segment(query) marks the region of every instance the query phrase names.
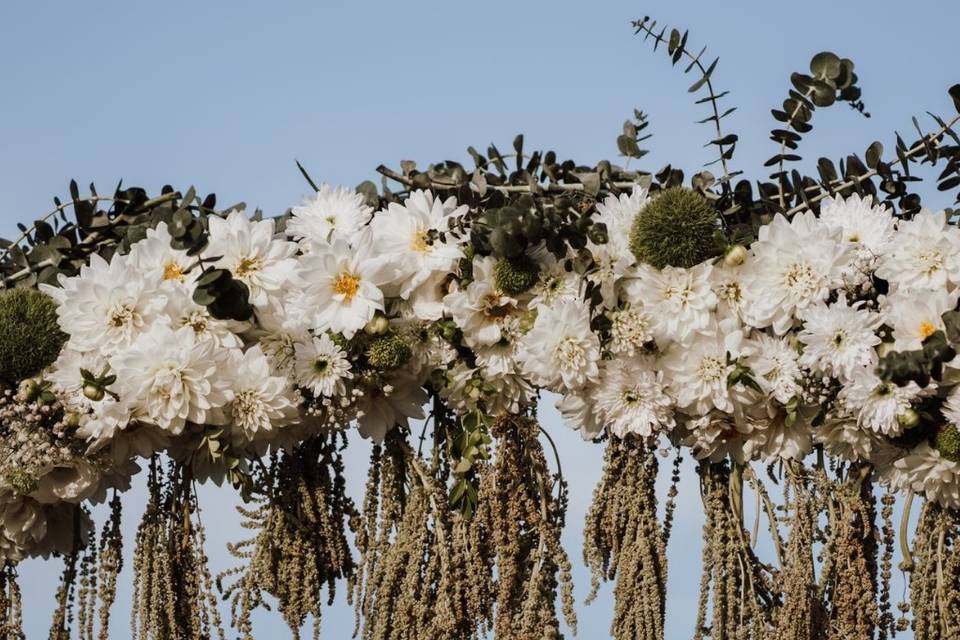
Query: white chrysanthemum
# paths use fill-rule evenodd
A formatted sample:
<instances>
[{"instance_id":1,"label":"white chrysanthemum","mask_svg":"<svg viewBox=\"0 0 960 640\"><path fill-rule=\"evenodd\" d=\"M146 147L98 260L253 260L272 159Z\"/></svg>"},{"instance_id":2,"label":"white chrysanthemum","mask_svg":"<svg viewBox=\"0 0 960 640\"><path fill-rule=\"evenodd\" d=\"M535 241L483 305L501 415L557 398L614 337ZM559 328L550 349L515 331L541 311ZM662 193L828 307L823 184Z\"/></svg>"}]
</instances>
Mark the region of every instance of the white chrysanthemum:
<instances>
[{"instance_id":1,"label":"white chrysanthemum","mask_svg":"<svg viewBox=\"0 0 960 640\"><path fill-rule=\"evenodd\" d=\"M912 402L922 394L923 390L913 381L902 387L893 383L882 381L871 368L864 368L856 372L842 390L840 396L841 403L856 419L858 426L889 436L898 436L903 429L898 418L911 408Z\"/></svg>"},{"instance_id":2,"label":"white chrysanthemum","mask_svg":"<svg viewBox=\"0 0 960 640\"><path fill-rule=\"evenodd\" d=\"M369 222L373 212L372 208L366 205L363 195L344 187L321 184L317 193L305 199L302 205L291 209L291 219L287 222L286 229L288 236L299 241L308 249L330 243L338 237L348 242L352 241L357 233Z\"/></svg>"},{"instance_id":3,"label":"white chrysanthemum","mask_svg":"<svg viewBox=\"0 0 960 640\"><path fill-rule=\"evenodd\" d=\"M307 321L302 314L288 312L285 306L277 304L257 311L258 327L249 335L249 340L254 340L259 344L270 361L273 368L280 375L293 376L296 344L312 341Z\"/></svg>"},{"instance_id":4,"label":"white chrysanthemum","mask_svg":"<svg viewBox=\"0 0 960 640\"><path fill-rule=\"evenodd\" d=\"M489 256L473 259L473 280L464 288L448 294L444 299L444 305L458 327L463 331L466 344L473 347L494 345L502 338L501 329L507 318L517 311L518 301L500 291L495 285L494 272L495 259Z\"/></svg>"},{"instance_id":5,"label":"white chrysanthemum","mask_svg":"<svg viewBox=\"0 0 960 640\"><path fill-rule=\"evenodd\" d=\"M711 285L716 296L717 300L716 316L720 319L731 318L742 319L745 287L744 281L747 273L751 267L749 260L740 265L734 266L727 266L722 263L711 271Z\"/></svg>"},{"instance_id":6,"label":"white chrysanthemum","mask_svg":"<svg viewBox=\"0 0 960 640\"><path fill-rule=\"evenodd\" d=\"M229 393L233 397L225 409L228 422L232 430L240 430L247 441L268 437L271 433L297 420L299 398L287 378L272 374L270 363L258 344L241 354L238 350L233 351L229 363L231 374Z\"/></svg>"},{"instance_id":7,"label":"white chrysanthemum","mask_svg":"<svg viewBox=\"0 0 960 640\"><path fill-rule=\"evenodd\" d=\"M896 350L916 350L921 348L924 340L937 331L946 329L941 316L946 312L955 308L960 290L949 292L942 288L934 291L901 289L882 299L881 312L885 323L893 329L894 346Z\"/></svg>"},{"instance_id":8,"label":"white chrysanthemum","mask_svg":"<svg viewBox=\"0 0 960 640\"><path fill-rule=\"evenodd\" d=\"M415 290L437 273L445 275L452 271L463 254L460 248L450 242L444 243L438 238L431 239L430 232L448 231L448 221L464 214L469 209L466 205L458 206L455 198L451 197L442 202L429 191L416 190L402 204L391 203L385 211L378 212L374 217L372 223L377 251L390 259L397 267L394 280L385 287L388 294L408 299Z\"/></svg>"},{"instance_id":9,"label":"white chrysanthemum","mask_svg":"<svg viewBox=\"0 0 960 640\"><path fill-rule=\"evenodd\" d=\"M501 340L493 345L475 347L474 351L476 356L476 364L483 369L486 375L503 375L515 373L517 369L518 343L521 334L516 321L503 326Z\"/></svg>"},{"instance_id":10,"label":"white chrysanthemum","mask_svg":"<svg viewBox=\"0 0 960 640\"><path fill-rule=\"evenodd\" d=\"M185 328L175 331L166 326L160 325L140 336L128 350L113 359L114 369L118 378L118 391L122 399L132 400L150 422L174 434L181 434L187 422L203 424L213 420L229 398L229 369L225 367L228 351L219 348L211 341L195 341L192 329Z\"/></svg>"},{"instance_id":11,"label":"white chrysanthemum","mask_svg":"<svg viewBox=\"0 0 960 640\"><path fill-rule=\"evenodd\" d=\"M777 214L771 223L760 228L757 241L751 245L750 268L745 272L744 316L747 323L758 328L773 327L778 336L785 334L809 306L828 298L832 289L842 285L845 272L853 255L852 246L841 241L841 232L819 222L811 211L795 215L789 223L781 214Z\"/></svg>"},{"instance_id":12,"label":"white chrysanthemum","mask_svg":"<svg viewBox=\"0 0 960 640\"><path fill-rule=\"evenodd\" d=\"M894 238L895 230L895 219L890 208L884 204L876 205L871 197L862 197L858 194L852 194L846 198L838 197L827 197L821 205L820 220L827 225L842 232L842 240L853 246L862 260L862 266L870 268L876 264L876 260L888 251Z\"/></svg>"},{"instance_id":13,"label":"white chrysanthemum","mask_svg":"<svg viewBox=\"0 0 960 640\"><path fill-rule=\"evenodd\" d=\"M747 357L746 362L753 374L754 379L765 393L782 405L786 405L800 391L801 371L798 352L792 348L786 339L773 337L763 333L758 333L745 344L744 351Z\"/></svg>"},{"instance_id":14,"label":"white chrysanthemum","mask_svg":"<svg viewBox=\"0 0 960 640\"><path fill-rule=\"evenodd\" d=\"M143 273L146 280L156 283L162 283L169 286L191 289L190 282L195 275L186 272L197 260L188 256L186 252L173 249L171 245L171 238L166 222L160 222L156 227L147 230L145 238L132 245L130 252L130 259Z\"/></svg>"},{"instance_id":15,"label":"white chrysanthemum","mask_svg":"<svg viewBox=\"0 0 960 640\"><path fill-rule=\"evenodd\" d=\"M295 352L293 368L296 382L300 386L311 391L316 396L331 396L344 394L346 390L345 381L353 378L351 365L342 349L325 333L306 341L294 343Z\"/></svg>"},{"instance_id":16,"label":"white chrysanthemum","mask_svg":"<svg viewBox=\"0 0 960 640\"><path fill-rule=\"evenodd\" d=\"M655 371L650 362L640 359L604 361L601 366L600 378L592 395L598 422L606 426L609 432L622 439L630 433L645 437L657 432L671 430L675 425L673 414L673 400L665 391L662 371Z\"/></svg>"},{"instance_id":17,"label":"white chrysanthemum","mask_svg":"<svg viewBox=\"0 0 960 640\"><path fill-rule=\"evenodd\" d=\"M589 382L596 382L599 371L600 349L599 339L590 329L590 310L586 304L575 301L566 301L551 309L540 310L533 328L523 337L518 358L531 382L557 392L577 390Z\"/></svg>"},{"instance_id":18,"label":"white chrysanthemum","mask_svg":"<svg viewBox=\"0 0 960 640\"><path fill-rule=\"evenodd\" d=\"M855 415L851 415L843 409L840 415L829 418L814 431L815 442L823 445L828 454L849 461L868 461L887 464L897 455L899 450L890 445L886 437L875 431L861 428Z\"/></svg>"},{"instance_id":19,"label":"white chrysanthemum","mask_svg":"<svg viewBox=\"0 0 960 640\"><path fill-rule=\"evenodd\" d=\"M417 419L426 418L422 407L427 400L427 395L423 388L417 385L416 381L401 373L390 377L382 389L366 390L357 403L357 417L358 429L363 437L370 438L376 443L381 443L388 432L397 426L408 427L410 418Z\"/></svg>"},{"instance_id":20,"label":"white chrysanthemum","mask_svg":"<svg viewBox=\"0 0 960 640\"><path fill-rule=\"evenodd\" d=\"M589 240L587 245L594 259L595 267L586 275L586 279L599 287L604 307L610 309L617 307L618 288L621 278L629 274L634 260L629 244L630 233L634 218L651 201L647 189L635 184L630 193L623 193L618 196L610 195L596 205L596 214L592 217L593 221L605 224L607 229L608 243L598 245Z\"/></svg>"},{"instance_id":21,"label":"white chrysanthemum","mask_svg":"<svg viewBox=\"0 0 960 640\"><path fill-rule=\"evenodd\" d=\"M960 464L945 458L935 449L925 442L917 446L907 455L894 463L894 467L898 473L893 475L895 486L902 491L912 491L923 496L927 499L948 508L960 508Z\"/></svg>"},{"instance_id":22,"label":"white chrysanthemum","mask_svg":"<svg viewBox=\"0 0 960 640\"><path fill-rule=\"evenodd\" d=\"M798 339L805 345L800 360L801 365L812 371L829 374L841 379L848 379L861 369L875 365L878 359L875 347L882 341L875 333L883 320L878 313L861 308L861 303L849 306L844 297L829 306L819 303L808 308L802 330L798 334Z\"/></svg>"},{"instance_id":23,"label":"white chrysanthemum","mask_svg":"<svg viewBox=\"0 0 960 640\"><path fill-rule=\"evenodd\" d=\"M306 284L300 296L292 301L291 313L301 313L310 318L315 331L320 332L327 330L342 333L349 339L380 311L384 310L384 295L379 286L391 278L392 268L386 261L376 255L372 241L371 231L368 226L357 237L356 242L352 246L338 239L331 244L316 248L301 259L301 274Z\"/></svg>"},{"instance_id":24,"label":"white chrysanthemum","mask_svg":"<svg viewBox=\"0 0 960 640\"><path fill-rule=\"evenodd\" d=\"M735 366L729 362L739 357L742 351L743 332L734 321L725 321L694 335L687 345L673 345L662 361L671 395L676 399L677 406L692 415L706 415L712 408L727 413L734 413L741 393L738 387L729 388L728 379Z\"/></svg>"},{"instance_id":25,"label":"white chrysanthemum","mask_svg":"<svg viewBox=\"0 0 960 640\"><path fill-rule=\"evenodd\" d=\"M242 347L242 342L236 332L244 329L244 323L216 319L211 316L207 308L196 303L192 299L182 292L171 292L168 297L168 303L165 309L165 313L170 319L170 326L175 330L188 326L192 331L195 339L199 341L208 340L213 341L218 347L233 348L238 348Z\"/></svg>"},{"instance_id":26,"label":"white chrysanthemum","mask_svg":"<svg viewBox=\"0 0 960 640\"><path fill-rule=\"evenodd\" d=\"M621 356L632 357L642 351L647 343L651 342L655 338L652 331L653 319L641 306L630 306L609 313L610 325L610 341L608 346L611 353Z\"/></svg>"},{"instance_id":27,"label":"white chrysanthemum","mask_svg":"<svg viewBox=\"0 0 960 640\"><path fill-rule=\"evenodd\" d=\"M960 282L960 230L954 225L948 224L945 211L935 212L924 209L912 219L900 221L893 245L880 262L876 272L878 276L889 282L893 288L910 288L936 291L955 288Z\"/></svg>"},{"instance_id":28,"label":"white chrysanthemum","mask_svg":"<svg viewBox=\"0 0 960 640\"><path fill-rule=\"evenodd\" d=\"M209 256L221 256L215 266L229 270L235 278L247 286L250 293L250 303L256 306L266 306L272 298L281 296L296 268L297 262L293 257L297 249L296 244L275 237L275 223L272 219L252 221L240 210L234 210L224 219L214 216L209 217L209 244L205 252Z\"/></svg>"},{"instance_id":29,"label":"white chrysanthemum","mask_svg":"<svg viewBox=\"0 0 960 640\"><path fill-rule=\"evenodd\" d=\"M41 289L58 302L58 321L60 326L70 337L70 346L81 351L97 351L106 357L126 348L142 333L155 324L169 322L163 312L167 299L155 284L146 280L143 273L125 256L115 255L109 263L97 254L91 254L88 265L81 266L79 276L71 277L60 276L60 287L41 285Z\"/></svg>"},{"instance_id":30,"label":"white chrysanthemum","mask_svg":"<svg viewBox=\"0 0 960 640\"><path fill-rule=\"evenodd\" d=\"M751 434L763 433L763 443L759 446L757 454L760 460L767 464L783 460L802 460L812 451L813 441L813 431L809 421L796 418L788 424L788 413L781 409L775 409L768 405L758 405L747 419L757 426Z\"/></svg>"},{"instance_id":31,"label":"white chrysanthemum","mask_svg":"<svg viewBox=\"0 0 960 640\"><path fill-rule=\"evenodd\" d=\"M692 448L694 456L699 460L707 459L712 462L721 462L728 457L741 464L757 458L766 443L768 432L765 424L750 420L738 419L725 412L711 411L705 415L688 420L685 426L686 434L682 441L684 445Z\"/></svg>"},{"instance_id":32,"label":"white chrysanthemum","mask_svg":"<svg viewBox=\"0 0 960 640\"><path fill-rule=\"evenodd\" d=\"M637 277L625 285L626 298L632 304L642 305L654 322L653 331L659 343L670 341L684 342L697 332L706 328L711 320L711 310L718 304L710 282L712 267L709 263L703 263L688 269L668 266L660 270L645 264L637 266Z\"/></svg>"},{"instance_id":33,"label":"white chrysanthemum","mask_svg":"<svg viewBox=\"0 0 960 640\"><path fill-rule=\"evenodd\" d=\"M591 440L600 436L603 431L603 424L597 421L592 399L595 389L589 386L577 392L566 393L559 397L555 405L566 425L575 430L579 431L584 440Z\"/></svg>"}]
</instances>

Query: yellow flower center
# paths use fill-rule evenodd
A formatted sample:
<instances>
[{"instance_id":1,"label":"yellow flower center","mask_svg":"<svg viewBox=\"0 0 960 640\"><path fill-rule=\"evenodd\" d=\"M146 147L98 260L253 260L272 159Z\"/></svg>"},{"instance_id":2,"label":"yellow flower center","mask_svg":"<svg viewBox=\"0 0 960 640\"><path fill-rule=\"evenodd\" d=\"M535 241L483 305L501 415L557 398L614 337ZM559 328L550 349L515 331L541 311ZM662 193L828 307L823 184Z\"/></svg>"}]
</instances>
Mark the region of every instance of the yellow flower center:
<instances>
[{"instance_id":1,"label":"yellow flower center","mask_svg":"<svg viewBox=\"0 0 960 640\"><path fill-rule=\"evenodd\" d=\"M263 260L258 257L248 257L241 259L235 270L235 275L240 278L247 276L262 269L263 265Z\"/></svg>"},{"instance_id":2,"label":"yellow flower center","mask_svg":"<svg viewBox=\"0 0 960 640\"><path fill-rule=\"evenodd\" d=\"M928 321L924 321L920 323L919 332L922 339L925 339L931 335L937 330L934 324Z\"/></svg>"},{"instance_id":3,"label":"yellow flower center","mask_svg":"<svg viewBox=\"0 0 960 640\"><path fill-rule=\"evenodd\" d=\"M351 301L355 296L359 288L360 282L360 278L357 276L348 272L342 272L337 277L334 282L333 288L336 293L344 296L347 301Z\"/></svg>"},{"instance_id":4,"label":"yellow flower center","mask_svg":"<svg viewBox=\"0 0 960 640\"><path fill-rule=\"evenodd\" d=\"M413 240L411 242L410 248L414 251L420 253L426 253L430 248L427 233L425 230L418 230L414 236Z\"/></svg>"},{"instance_id":5,"label":"yellow flower center","mask_svg":"<svg viewBox=\"0 0 960 640\"><path fill-rule=\"evenodd\" d=\"M172 262L165 264L163 271L163 280L167 281L172 280L183 281L184 272L182 268L179 264Z\"/></svg>"}]
</instances>

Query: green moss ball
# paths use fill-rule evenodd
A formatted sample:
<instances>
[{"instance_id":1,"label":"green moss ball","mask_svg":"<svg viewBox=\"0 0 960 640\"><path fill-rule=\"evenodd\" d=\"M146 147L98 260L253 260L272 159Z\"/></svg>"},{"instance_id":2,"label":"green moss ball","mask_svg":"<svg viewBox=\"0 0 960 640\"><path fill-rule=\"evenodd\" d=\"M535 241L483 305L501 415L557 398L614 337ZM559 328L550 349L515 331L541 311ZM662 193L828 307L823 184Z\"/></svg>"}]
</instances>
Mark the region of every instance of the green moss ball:
<instances>
[{"instance_id":1,"label":"green moss ball","mask_svg":"<svg viewBox=\"0 0 960 640\"><path fill-rule=\"evenodd\" d=\"M956 463L960 463L960 432L957 427L951 424L947 424L939 429L934 438L933 446L943 457Z\"/></svg>"},{"instance_id":2,"label":"green moss ball","mask_svg":"<svg viewBox=\"0 0 960 640\"><path fill-rule=\"evenodd\" d=\"M717 212L705 198L692 190L680 187L674 187L661 192L635 217L630 236L630 249L638 261L660 268L667 266L689 268L717 254L714 237L719 221Z\"/></svg>"},{"instance_id":3,"label":"green moss ball","mask_svg":"<svg viewBox=\"0 0 960 640\"><path fill-rule=\"evenodd\" d=\"M508 295L518 295L527 291L537 283L540 271L537 263L527 256L523 255L516 258L501 258L494 264L494 278L495 284L499 290Z\"/></svg>"},{"instance_id":4,"label":"green moss ball","mask_svg":"<svg viewBox=\"0 0 960 640\"><path fill-rule=\"evenodd\" d=\"M385 371L401 367L409 361L412 355L412 350L405 340L394 334L387 334L373 341L367 350L368 363L377 370Z\"/></svg>"},{"instance_id":5,"label":"green moss ball","mask_svg":"<svg viewBox=\"0 0 960 640\"><path fill-rule=\"evenodd\" d=\"M0 379L8 383L14 384L38 373L44 368L55 361L67 337L60 329L57 320L57 306L54 300L44 293L32 289L19 288L0 291Z\"/></svg>"}]
</instances>

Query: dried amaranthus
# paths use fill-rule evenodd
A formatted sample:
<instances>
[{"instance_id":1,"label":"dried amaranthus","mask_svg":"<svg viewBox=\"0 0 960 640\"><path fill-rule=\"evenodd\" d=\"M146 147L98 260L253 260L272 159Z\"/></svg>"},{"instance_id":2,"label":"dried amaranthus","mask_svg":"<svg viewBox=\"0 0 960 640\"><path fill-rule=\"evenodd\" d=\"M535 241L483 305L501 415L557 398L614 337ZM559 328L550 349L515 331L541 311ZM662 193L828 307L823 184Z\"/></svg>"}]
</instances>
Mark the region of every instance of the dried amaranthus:
<instances>
[{"instance_id":1,"label":"dried amaranthus","mask_svg":"<svg viewBox=\"0 0 960 640\"><path fill-rule=\"evenodd\" d=\"M928 640L960 637L960 514L930 501L925 503L918 522L912 559L912 573L910 579L910 595L913 612L913 629L916 640Z\"/></svg>"}]
</instances>

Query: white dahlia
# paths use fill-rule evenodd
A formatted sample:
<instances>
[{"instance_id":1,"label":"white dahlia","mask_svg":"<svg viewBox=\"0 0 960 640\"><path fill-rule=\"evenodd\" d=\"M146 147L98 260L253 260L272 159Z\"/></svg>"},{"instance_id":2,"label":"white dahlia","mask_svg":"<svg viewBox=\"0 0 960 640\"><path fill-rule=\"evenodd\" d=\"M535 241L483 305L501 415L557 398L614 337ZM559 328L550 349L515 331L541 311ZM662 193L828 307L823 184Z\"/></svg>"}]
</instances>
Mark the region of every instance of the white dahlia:
<instances>
[{"instance_id":1,"label":"white dahlia","mask_svg":"<svg viewBox=\"0 0 960 640\"><path fill-rule=\"evenodd\" d=\"M960 508L960 465L944 457L925 441L913 449L910 453L894 463L894 467L898 473L893 475L895 486L902 491L909 490L922 495L928 500L934 501L947 508Z\"/></svg>"},{"instance_id":2,"label":"white dahlia","mask_svg":"<svg viewBox=\"0 0 960 640\"><path fill-rule=\"evenodd\" d=\"M650 314L640 305L632 305L625 308L607 313L610 320L610 341L608 347L610 352L616 355L630 357L639 354L654 337L652 329L654 321Z\"/></svg>"},{"instance_id":3,"label":"white dahlia","mask_svg":"<svg viewBox=\"0 0 960 640\"><path fill-rule=\"evenodd\" d=\"M885 297L881 303L881 313L885 323L893 328L894 348L898 350L916 350L921 348L924 340L937 331L946 329L941 315L956 307L960 289L949 292L945 289L938 289L934 291L901 289Z\"/></svg>"},{"instance_id":4,"label":"white dahlia","mask_svg":"<svg viewBox=\"0 0 960 640\"><path fill-rule=\"evenodd\" d=\"M233 348L238 348L242 347L242 342L236 332L244 329L244 323L213 318L206 307L197 304L183 292L171 292L168 296L168 303L165 309L165 313L170 319L170 325L172 329L177 330L184 327L189 327L192 331L195 339L199 341L210 340L220 347Z\"/></svg>"},{"instance_id":5,"label":"white dahlia","mask_svg":"<svg viewBox=\"0 0 960 640\"><path fill-rule=\"evenodd\" d=\"M672 429L675 425L673 414L673 400L665 391L663 372L654 370L652 362L639 358L604 361L601 366L600 377L592 395L598 423L602 424L615 436L623 438L630 434L646 437L658 432Z\"/></svg>"},{"instance_id":6,"label":"white dahlia","mask_svg":"<svg viewBox=\"0 0 960 640\"><path fill-rule=\"evenodd\" d=\"M188 257L185 251L174 250L171 246L171 238L166 222L160 222L156 227L147 230L145 238L135 243L131 248L129 256L131 261L143 272L146 279L155 283L160 283L173 288L181 287L185 289L191 289L190 284L192 279L197 275L193 273L188 273L188 269L196 262L196 258Z\"/></svg>"},{"instance_id":7,"label":"white dahlia","mask_svg":"<svg viewBox=\"0 0 960 640\"><path fill-rule=\"evenodd\" d=\"M291 208L291 217L286 226L286 232L288 236L300 242L305 249L325 245L338 238L351 242L359 231L370 221L373 209L365 204L364 196L353 190L340 186L334 187L322 183L317 192L304 200L303 205Z\"/></svg>"},{"instance_id":8,"label":"white dahlia","mask_svg":"<svg viewBox=\"0 0 960 640\"><path fill-rule=\"evenodd\" d=\"M933 290L954 289L960 282L960 229L948 223L945 211L935 212L924 209L912 219L900 221L893 246L882 258L876 272L879 277L885 279L895 288L907 288Z\"/></svg>"},{"instance_id":9,"label":"white dahlia","mask_svg":"<svg viewBox=\"0 0 960 640\"><path fill-rule=\"evenodd\" d=\"M138 338L130 348L113 359L114 369L118 378L118 390L121 398L134 402L148 421L176 435L182 432L187 422L201 424L218 421L219 411L229 399L230 372L227 366L228 351L218 347L211 341L195 341L192 329L184 328L174 331L166 326L158 325Z\"/></svg>"},{"instance_id":10,"label":"white dahlia","mask_svg":"<svg viewBox=\"0 0 960 640\"><path fill-rule=\"evenodd\" d=\"M344 351L324 332L318 337L294 344L293 372L298 385L309 390L316 396L328 396L341 395L346 392L345 381L352 379L351 365Z\"/></svg>"},{"instance_id":11,"label":"white dahlia","mask_svg":"<svg viewBox=\"0 0 960 640\"><path fill-rule=\"evenodd\" d=\"M855 373L841 391L840 400L842 404L856 419L856 423L862 428L889 436L897 436L904 430L900 422L900 417L910 409L914 400L923 395L923 391L914 381L902 386L881 380L871 368L862 368Z\"/></svg>"},{"instance_id":12,"label":"white dahlia","mask_svg":"<svg viewBox=\"0 0 960 640\"><path fill-rule=\"evenodd\" d=\"M156 283L149 282L127 256L115 255L109 263L97 254L91 254L88 265L81 266L79 276L71 277L60 276L60 288L41 284L41 289L58 302L58 320L60 327L70 336L69 345L80 351L97 351L106 357L125 349L144 332L156 324L165 324L170 321L163 313L166 300Z\"/></svg>"},{"instance_id":13,"label":"white dahlia","mask_svg":"<svg viewBox=\"0 0 960 640\"><path fill-rule=\"evenodd\" d=\"M735 370L732 361L742 356L743 331L732 321L725 321L694 335L686 345L673 345L662 360L669 389L676 402L677 406L691 415L703 416L713 409L731 414L737 411L742 392L739 385L731 388L728 384L729 375Z\"/></svg>"},{"instance_id":14,"label":"white dahlia","mask_svg":"<svg viewBox=\"0 0 960 640\"><path fill-rule=\"evenodd\" d=\"M779 336L785 334L809 306L828 298L832 289L842 286L845 272L853 255L851 245L841 242L841 232L820 222L811 211L794 216L789 222L779 213L770 224L760 228L757 241L751 245L750 268L746 271L743 312L747 323L758 328L772 327Z\"/></svg>"},{"instance_id":15,"label":"white dahlia","mask_svg":"<svg viewBox=\"0 0 960 640\"><path fill-rule=\"evenodd\" d=\"M242 353L238 350L233 350L229 364L231 371L229 394L232 398L224 410L231 429L239 430L247 441L269 437L271 433L297 420L299 398L286 377L273 375L269 361L258 344Z\"/></svg>"},{"instance_id":16,"label":"white dahlia","mask_svg":"<svg viewBox=\"0 0 960 640\"><path fill-rule=\"evenodd\" d=\"M248 219L242 210L234 210L224 219L212 215L208 220L210 241L205 253L211 256L219 256L216 265L220 268L228 269L236 279L244 283L249 288L251 304L260 307L268 304L271 299L282 296L297 266L294 256L298 245L275 237L275 223L271 219L255 221Z\"/></svg>"},{"instance_id":17,"label":"white dahlia","mask_svg":"<svg viewBox=\"0 0 960 640\"><path fill-rule=\"evenodd\" d=\"M888 251L894 239L896 222L891 209L886 204L875 204L871 197L862 197L858 194L852 194L846 198L838 197L827 197L821 205L820 220L830 227L842 231L842 241L853 246L859 255L865 259L864 266L873 266L877 259Z\"/></svg>"},{"instance_id":18,"label":"white dahlia","mask_svg":"<svg viewBox=\"0 0 960 640\"><path fill-rule=\"evenodd\" d=\"M743 346L747 358L746 362L753 374L754 379L767 395L784 406L799 392L802 372L799 362L799 354L785 338L773 337L763 333L758 333Z\"/></svg>"},{"instance_id":19,"label":"white dahlia","mask_svg":"<svg viewBox=\"0 0 960 640\"><path fill-rule=\"evenodd\" d=\"M802 329L797 336L804 347L799 364L812 371L832 375L841 379L848 379L864 367L872 367L877 363L878 357L875 348L881 341L876 332L882 322L881 316L877 313L861 308L861 302L849 306L844 297L829 306L821 302L808 308Z\"/></svg>"},{"instance_id":20,"label":"white dahlia","mask_svg":"<svg viewBox=\"0 0 960 640\"><path fill-rule=\"evenodd\" d=\"M495 284L494 271L495 259L490 256L473 258L473 280L464 288L452 292L445 296L444 305L458 327L463 331L465 343L472 347L493 345L502 338L502 327L509 317L517 313L518 301L499 290Z\"/></svg>"},{"instance_id":21,"label":"white dahlia","mask_svg":"<svg viewBox=\"0 0 960 640\"><path fill-rule=\"evenodd\" d=\"M533 383L557 392L575 391L590 382L596 382L599 373L600 347L599 339L590 329L590 311L587 304L575 301L559 303L556 307L540 310L533 328L523 337L518 357L526 374Z\"/></svg>"},{"instance_id":22,"label":"white dahlia","mask_svg":"<svg viewBox=\"0 0 960 640\"><path fill-rule=\"evenodd\" d=\"M592 400L594 389L589 386L577 392L567 393L560 396L555 405L566 425L575 430L579 431L584 440L591 440L600 436L603 431L603 424L597 420Z\"/></svg>"},{"instance_id":23,"label":"white dahlia","mask_svg":"<svg viewBox=\"0 0 960 640\"><path fill-rule=\"evenodd\" d=\"M644 310L653 320L653 331L659 343L670 341L685 342L698 332L706 328L710 322L712 310L716 307L717 299L712 289L710 279L713 267L708 263L702 263L689 269L667 266L661 270L646 264L637 266L636 277L625 285L626 298L631 304L642 305Z\"/></svg>"},{"instance_id":24,"label":"white dahlia","mask_svg":"<svg viewBox=\"0 0 960 640\"><path fill-rule=\"evenodd\" d=\"M409 419L422 419L426 417L422 407L427 400L427 395L423 388L417 385L415 380L400 372L388 378L387 383L380 389L365 390L357 401L357 418L358 430L363 437L370 438L376 443L381 443L388 432L396 426L408 427Z\"/></svg>"}]
</instances>

